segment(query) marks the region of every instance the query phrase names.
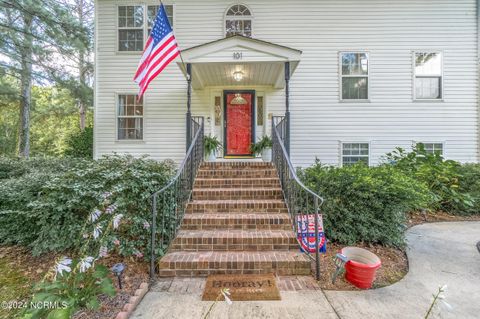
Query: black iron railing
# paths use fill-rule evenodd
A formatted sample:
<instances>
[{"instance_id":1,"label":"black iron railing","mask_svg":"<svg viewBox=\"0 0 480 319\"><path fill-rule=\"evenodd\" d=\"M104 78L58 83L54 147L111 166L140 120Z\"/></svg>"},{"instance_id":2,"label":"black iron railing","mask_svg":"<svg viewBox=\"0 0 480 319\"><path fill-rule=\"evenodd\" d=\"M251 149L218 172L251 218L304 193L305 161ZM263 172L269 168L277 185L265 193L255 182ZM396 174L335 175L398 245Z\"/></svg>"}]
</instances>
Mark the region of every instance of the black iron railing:
<instances>
[{"instance_id":1,"label":"black iron railing","mask_svg":"<svg viewBox=\"0 0 480 319\"><path fill-rule=\"evenodd\" d=\"M272 160L278 172L285 200L292 222L295 234L299 234L298 221L309 221L313 215L315 230L315 253L313 255L308 250L304 250L307 255L315 261L316 273L317 281L320 277L319 242L319 235L318 228L320 213L320 208L323 203L323 198L306 187L299 179L290 160L285 144L285 140L287 138L287 125L285 117L276 116L272 118L272 140L273 144L272 151ZM302 242L296 236L300 246Z\"/></svg>"},{"instance_id":2,"label":"black iron railing","mask_svg":"<svg viewBox=\"0 0 480 319\"><path fill-rule=\"evenodd\" d=\"M183 219L187 203L190 200L194 182L198 169L204 158L204 117L192 117L190 122L191 128L188 130L191 135L190 139L191 143L187 151L186 155L173 179L164 187L152 195L151 255L150 276L152 280L155 275L155 265L157 257L165 252L170 244L176 236L178 230Z\"/></svg>"}]
</instances>

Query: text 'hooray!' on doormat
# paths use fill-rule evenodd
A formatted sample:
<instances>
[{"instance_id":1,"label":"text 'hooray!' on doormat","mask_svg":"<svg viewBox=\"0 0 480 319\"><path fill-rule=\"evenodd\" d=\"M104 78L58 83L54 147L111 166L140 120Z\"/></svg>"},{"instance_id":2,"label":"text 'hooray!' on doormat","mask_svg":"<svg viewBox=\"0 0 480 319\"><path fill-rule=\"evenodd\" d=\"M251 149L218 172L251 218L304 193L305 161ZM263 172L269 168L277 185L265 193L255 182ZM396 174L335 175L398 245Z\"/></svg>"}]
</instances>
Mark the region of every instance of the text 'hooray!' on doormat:
<instances>
[{"instance_id":1,"label":"text 'hooray!' on doormat","mask_svg":"<svg viewBox=\"0 0 480 319\"><path fill-rule=\"evenodd\" d=\"M223 297L218 298L224 288L228 288L230 292L230 300L235 301L272 300L279 300L281 299L274 275L272 274L267 274L263 275L210 275L207 279L202 301L208 301L223 300Z\"/></svg>"}]
</instances>

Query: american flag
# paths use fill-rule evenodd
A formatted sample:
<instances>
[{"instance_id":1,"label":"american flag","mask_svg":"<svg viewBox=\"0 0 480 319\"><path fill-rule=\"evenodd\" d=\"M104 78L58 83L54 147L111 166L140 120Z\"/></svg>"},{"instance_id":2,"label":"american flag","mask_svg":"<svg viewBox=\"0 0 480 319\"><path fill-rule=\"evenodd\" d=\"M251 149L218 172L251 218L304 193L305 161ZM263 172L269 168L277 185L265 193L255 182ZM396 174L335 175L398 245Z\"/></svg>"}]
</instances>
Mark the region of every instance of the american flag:
<instances>
[{"instance_id":1,"label":"american flag","mask_svg":"<svg viewBox=\"0 0 480 319\"><path fill-rule=\"evenodd\" d=\"M134 81L139 85L140 91L139 89L138 99L140 99L148 87L151 81L172 61L180 54L180 50L179 50L163 4L161 4L150 35L147 40L144 51L134 78Z\"/></svg>"}]
</instances>

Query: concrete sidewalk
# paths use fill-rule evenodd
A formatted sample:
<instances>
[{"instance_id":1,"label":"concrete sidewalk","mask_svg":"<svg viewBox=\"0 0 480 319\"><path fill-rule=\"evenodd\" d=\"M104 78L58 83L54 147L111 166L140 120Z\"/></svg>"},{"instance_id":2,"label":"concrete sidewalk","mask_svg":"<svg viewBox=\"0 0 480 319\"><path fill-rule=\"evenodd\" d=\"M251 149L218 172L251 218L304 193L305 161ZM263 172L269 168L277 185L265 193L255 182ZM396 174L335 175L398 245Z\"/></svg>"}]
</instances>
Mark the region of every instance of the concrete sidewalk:
<instances>
[{"instance_id":1,"label":"concrete sidewalk","mask_svg":"<svg viewBox=\"0 0 480 319\"><path fill-rule=\"evenodd\" d=\"M281 291L282 301L235 302L230 307L222 301L216 305L209 318L239 318L243 319L258 318L415 318L423 318L438 287L447 283L446 301L454 308L450 311L434 312L432 318L480 318L480 254L475 245L480 239L480 222L460 222L456 223L441 223L420 225L407 230L409 272L401 281L391 286L374 290L341 292L337 291L321 291L305 279L289 281L280 278L278 284ZM202 318L212 303L200 301L205 280L201 278L186 279L161 280L147 294L134 313L131 318L172 318L191 319Z\"/></svg>"}]
</instances>

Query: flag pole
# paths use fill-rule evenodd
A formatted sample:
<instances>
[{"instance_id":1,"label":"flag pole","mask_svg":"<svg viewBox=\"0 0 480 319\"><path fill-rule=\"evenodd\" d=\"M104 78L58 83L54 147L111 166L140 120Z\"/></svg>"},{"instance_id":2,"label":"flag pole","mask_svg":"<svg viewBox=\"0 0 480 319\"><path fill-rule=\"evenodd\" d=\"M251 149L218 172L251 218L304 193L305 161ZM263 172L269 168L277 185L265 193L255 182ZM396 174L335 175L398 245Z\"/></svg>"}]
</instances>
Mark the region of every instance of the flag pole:
<instances>
[{"instance_id":1,"label":"flag pole","mask_svg":"<svg viewBox=\"0 0 480 319\"><path fill-rule=\"evenodd\" d=\"M187 67L185 63L182 54L182 52L183 51L179 50L179 54L181 61L182 64L186 73L186 77L187 81L190 80L190 76L187 71ZM175 35L175 30L173 26L171 26L171 28L175 37L175 41L177 39ZM160 6L163 6L163 4L162 0L159 0L160 4ZM178 41L177 44L178 46Z\"/></svg>"}]
</instances>

